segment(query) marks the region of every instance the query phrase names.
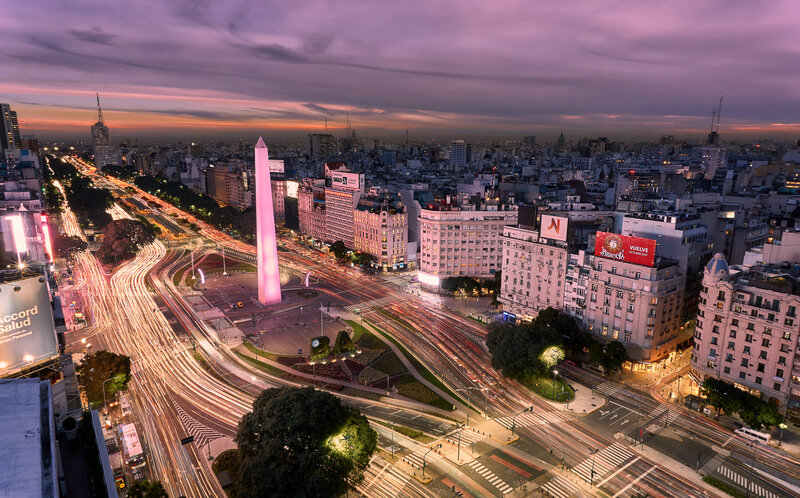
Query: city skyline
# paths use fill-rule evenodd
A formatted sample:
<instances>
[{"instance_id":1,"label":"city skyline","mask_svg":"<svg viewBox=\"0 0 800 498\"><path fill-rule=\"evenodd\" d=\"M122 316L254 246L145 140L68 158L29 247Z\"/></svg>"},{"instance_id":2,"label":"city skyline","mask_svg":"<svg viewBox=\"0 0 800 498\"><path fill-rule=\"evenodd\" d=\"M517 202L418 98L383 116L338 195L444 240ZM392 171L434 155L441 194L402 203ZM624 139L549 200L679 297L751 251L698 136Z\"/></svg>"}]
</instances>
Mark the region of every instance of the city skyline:
<instances>
[{"instance_id":1,"label":"city skyline","mask_svg":"<svg viewBox=\"0 0 800 498\"><path fill-rule=\"evenodd\" d=\"M110 5L94 9L88 1L65 8L47 0L9 7L2 25L8 37L1 57L8 77L0 85L0 97L24 114L23 131L53 138L81 136L95 119L94 92L101 92L107 122L115 138L161 136L239 136L260 130L276 136L297 136L322 130L343 131L347 119L364 135L401 137L407 128L411 137L494 136L536 135L553 140L559 133L644 138L667 133L696 138L707 134L720 93L725 94L720 133L730 138L791 137L799 131L797 89L800 77L796 68L798 36L792 22L800 7L787 1L767 6L713 2L699 7L689 1L651 7L627 1L612 9L597 8L589 1L568 6L511 4L503 8L478 4L390 7L356 3L253 6L232 1L206 6L176 2L144 4L133 16ZM25 20L34 17L53 28L31 37Z\"/></svg>"}]
</instances>

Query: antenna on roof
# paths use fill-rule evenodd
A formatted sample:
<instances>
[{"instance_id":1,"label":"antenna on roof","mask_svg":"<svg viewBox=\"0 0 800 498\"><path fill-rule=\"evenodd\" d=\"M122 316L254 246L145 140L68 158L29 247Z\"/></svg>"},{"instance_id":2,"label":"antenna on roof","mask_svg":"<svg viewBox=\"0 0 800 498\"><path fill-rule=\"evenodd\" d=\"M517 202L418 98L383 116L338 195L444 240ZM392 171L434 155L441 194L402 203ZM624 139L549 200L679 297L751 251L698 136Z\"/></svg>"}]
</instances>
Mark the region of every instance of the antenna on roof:
<instances>
[{"instance_id":1,"label":"antenna on roof","mask_svg":"<svg viewBox=\"0 0 800 498\"><path fill-rule=\"evenodd\" d=\"M716 115L716 111L713 111L712 109L712 117L710 129L710 133L713 133L714 129L715 119Z\"/></svg>"},{"instance_id":2,"label":"antenna on roof","mask_svg":"<svg viewBox=\"0 0 800 498\"><path fill-rule=\"evenodd\" d=\"M102 111L100 105L99 97L99 93L96 93L97 102L98 110L99 123L102 125L103 123Z\"/></svg>"},{"instance_id":3,"label":"antenna on roof","mask_svg":"<svg viewBox=\"0 0 800 498\"><path fill-rule=\"evenodd\" d=\"M718 110L716 116L716 130L718 133L719 129L719 124L721 113L721 111L724 95L723 93L720 97L719 105Z\"/></svg>"},{"instance_id":4,"label":"antenna on roof","mask_svg":"<svg viewBox=\"0 0 800 498\"><path fill-rule=\"evenodd\" d=\"M327 118L324 119L324 125L326 135L328 132Z\"/></svg>"}]
</instances>

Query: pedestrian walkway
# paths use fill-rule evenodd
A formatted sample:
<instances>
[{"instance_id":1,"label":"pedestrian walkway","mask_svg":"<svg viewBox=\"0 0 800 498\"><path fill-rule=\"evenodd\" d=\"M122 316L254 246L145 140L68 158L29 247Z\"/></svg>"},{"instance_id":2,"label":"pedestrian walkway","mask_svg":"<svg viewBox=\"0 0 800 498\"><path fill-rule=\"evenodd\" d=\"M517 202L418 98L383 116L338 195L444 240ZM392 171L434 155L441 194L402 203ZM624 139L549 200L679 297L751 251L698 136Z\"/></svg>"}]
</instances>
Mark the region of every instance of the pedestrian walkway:
<instances>
[{"instance_id":1,"label":"pedestrian walkway","mask_svg":"<svg viewBox=\"0 0 800 498\"><path fill-rule=\"evenodd\" d=\"M679 410L674 407L670 407L670 405L663 403L650 412L650 417L655 418L661 416L665 411L670 410L662 419L666 419L667 426L677 420L680 415Z\"/></svg>"},{"instance_id":2,"label":"pedestrian walkway","mask_svg":"<svg viewBox=\"0 0 800 498\"><path fill-rule=\"evenodd\" d=\"M572 419L562 412L550 411L551 412L522 413L516 417L516 427L527 427L561 423ZM494 420L509 430L514 424L513 417L508 416L495 419Z\"/></svg>"},{"instance_id":3,"label":"pedestrian walkway","mask_svg":"<svg viewBox=\"0 0 800 498\"><path fill-rule=\"evenodd\" d=\"M194 442L201 447L217 439L224 437L222 434L198 422L187 413L173 400L173 404L184 427L189 435L194 436Z\"/></svg>"},{"instance_id":4,"label":"pedestrian walkway","mask_svg":"<svg viewBox=\"0 0 800 498\"><path fill-rule=\"evenodd\" d=\"M594 455L589 457L570 470L579 476L585 481L590 483L595 482L604 475L616 467L620 466L634 455L619 443L615 443L599 451Z\"/></svg>"},{"instance_id":5,"label":"pedestrian walkway","mask_svg":"<svg viewBox=\"0 0 800 498\"><path fill-rule=\"evenodd\" d=\"M606 381L594 387L594 391L595 391L607 396L611 396L621 390L623 386L618 383L610 381Z\"/></svg>"},{"instance_id":6,"label":"pedestrian walkway","mask_svg":"<svg viewBox=\"0 0 800 498\"><path fill-rule=\"evenodd\" d=\"M482 477L498 489L504 495L509 493L514 489L506 483L483 465L478 460L474 460L467 465Z\"/></svg>"},{"instance_id":7,"label":"pedestrian walkway","mask_svg":"<svg viewBox=\"0 0 800 498\"><path fill-rule=\"evenodd\" d=\"M550 496L557 498L567 498L572 496L579 492L580 490L579 486L560 476L555 476L541 487L542 492Z\"/></svg>"},{"instance_id":8,"label":"pedestrian walkway","mask_svg":"<svg viewBox=\"0 0 800 498\"><path fill-rule=\"evenodd\" d=\"M439 460L442 458L439 454L432 452L427 453L428 449L419 449L412 453L402 456L403 460L410 464L415 468L420 469L423 467L423 463L428 464ZM428 456L424 456L426 452Z\"/></svg>"},{"instance_id":9,"label":"pedestrian walkway","mask_svg":"<svg viewBox=\"0 0 800 498\"><path fill-rule=\"evenodd\" d=\"M725 466L721 466L715 471L725 478L733 482L757 496L767 498L778 498L778 495L765 489L756 483L737 473Z\"/></svg>"},{"instance_id":10,"label":"pedestrian walkway","mask_svg":"<svg viewBox=\"0 0 800 498\"><path fill-rule=\"evenodd\" d=\"M373 457L368 467L364 473L364 479L356 487L359 492L365 496L385 498L393 498L404 495L403 491L411 476L381 458Z\"/></svg>"},{"instance_id":11,"label":"pedestrian walkway","mask_svg":"<svg viewBox=\"0 0 800 498\"><path fill-rule=\"evenodd\" d=\"M486 434L471 430L471 429L467 427L462 429L458 429L452 432L445 437L450 442L456 443L460 437L462 444L469 444L474 442L478 442L486 438Z\"/></svg>"}]
</instances>

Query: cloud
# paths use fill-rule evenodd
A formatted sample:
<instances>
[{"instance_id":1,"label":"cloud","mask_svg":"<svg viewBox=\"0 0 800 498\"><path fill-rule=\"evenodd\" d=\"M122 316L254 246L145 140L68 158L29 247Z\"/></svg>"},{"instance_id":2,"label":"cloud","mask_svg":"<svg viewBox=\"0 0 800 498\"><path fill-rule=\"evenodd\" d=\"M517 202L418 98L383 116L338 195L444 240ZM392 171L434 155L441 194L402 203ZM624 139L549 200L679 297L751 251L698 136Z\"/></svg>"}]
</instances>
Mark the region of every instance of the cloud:
<instances>
[{"instance_id":1,"label":"cloud","mask_svg":"<svg viewBox=\"0 0 800 498\"><path fill-rule=\"evenodd\" d=\"M115 35L106 33L101 29L97 27L92 27L92 28L83 30L77 29L68 30L68 33L74 37L82 41L104 45L111 45Z\"/></svg>"}]
</instances>

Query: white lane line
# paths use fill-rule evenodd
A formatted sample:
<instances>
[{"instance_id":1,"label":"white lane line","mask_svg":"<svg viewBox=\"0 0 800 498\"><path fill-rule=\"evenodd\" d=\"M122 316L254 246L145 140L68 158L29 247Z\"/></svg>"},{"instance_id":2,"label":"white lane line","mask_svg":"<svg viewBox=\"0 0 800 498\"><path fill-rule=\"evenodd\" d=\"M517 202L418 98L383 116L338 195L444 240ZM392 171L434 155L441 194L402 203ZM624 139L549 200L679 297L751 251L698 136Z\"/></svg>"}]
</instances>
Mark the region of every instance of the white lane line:
<instances>
[{"instance_id":1,"label":"white lane line","mask_svg":"<svg viewBox=\"0 0 800 498\"><path fill-rule=\"evenodd\" d=\"M626 491L651 472L657 468L656 466L653 466L645 472L640 476L630 483L624 488L615 494L612 498L616 498Z\"/></svg>"},{"instance_id":2,"label":"white lane line","mask_svg":"<svg viewBox=\"0 0 800 498\"><path fill-rule=\"evenodd\" d=\"M616 471L604 479L604 480L597 484L598 488L599 487L603 485L608 481L637 461L641 459L641 458L642 457L638 456L636 458L632 460L624 466L620 468Z\"/></svg>"}]
</instances>

